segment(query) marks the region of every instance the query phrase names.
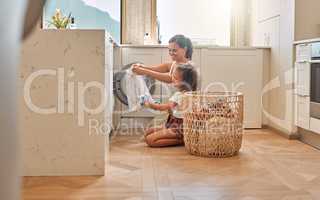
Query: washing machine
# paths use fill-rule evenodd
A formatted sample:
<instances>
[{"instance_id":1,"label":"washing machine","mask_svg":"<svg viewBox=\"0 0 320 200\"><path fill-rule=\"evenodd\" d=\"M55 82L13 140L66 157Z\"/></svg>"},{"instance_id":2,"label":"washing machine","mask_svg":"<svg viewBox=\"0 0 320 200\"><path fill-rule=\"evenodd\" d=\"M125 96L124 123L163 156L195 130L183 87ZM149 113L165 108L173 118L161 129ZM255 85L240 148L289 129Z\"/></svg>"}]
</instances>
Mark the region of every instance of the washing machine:
<instances>
[{"instance_id":1,"label":"washing machine","mask_svg":"<svg viewBox=\"0 0 320 200\"><path fill-rule=\"evenodd\" d=\"M113 91L115 99L116 104L114 112L115 112L114 116L116 116L114 120L114 126L115 130L119 130L123 128L137 128L135 123L139 123L142 119L152 119L156 114L148 109L143 109L138 111L132 112L128 112L128 101L127 96L125 93L125 84L124 77L126 73L126 70L130 68L134 64L139 63L144 64L138 61L134 62L122 66L120 70L114 73L113 80ZM155 80L147 76L143 76L144 81L149 89L151 95L154 95L156 87L155 86Z\"/></svg>"}]
</instances>

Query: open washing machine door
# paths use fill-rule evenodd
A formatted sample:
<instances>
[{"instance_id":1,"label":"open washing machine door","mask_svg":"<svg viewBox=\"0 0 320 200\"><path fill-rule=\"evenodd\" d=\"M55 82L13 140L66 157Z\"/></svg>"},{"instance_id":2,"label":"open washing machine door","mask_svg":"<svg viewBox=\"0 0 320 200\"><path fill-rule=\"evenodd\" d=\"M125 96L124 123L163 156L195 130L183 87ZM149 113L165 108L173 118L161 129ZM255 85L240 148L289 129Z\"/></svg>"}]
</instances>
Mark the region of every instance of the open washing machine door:
<instances>
[{"instance_id":1,"label":"open washing machine door","mask_svg":"<svg viewBox=\"0 0 320 200\"><path fill-rule=\"evenodd\" d=\"M130 68L133 64L142 63L140 62L133 62L122 67L121 70L121 71L115 73L113 79L113 90L114 94L116 97L122 104L127 105L128 105L128 101L127 96L124 91L125 91L125 85L123 79L126 73L126 70ZM144 82L145 80L146 85L149 89L151 95L153 95L155 91L155 80L149 77L145 76L143 76Z\"/></svg>"}]
</instances>

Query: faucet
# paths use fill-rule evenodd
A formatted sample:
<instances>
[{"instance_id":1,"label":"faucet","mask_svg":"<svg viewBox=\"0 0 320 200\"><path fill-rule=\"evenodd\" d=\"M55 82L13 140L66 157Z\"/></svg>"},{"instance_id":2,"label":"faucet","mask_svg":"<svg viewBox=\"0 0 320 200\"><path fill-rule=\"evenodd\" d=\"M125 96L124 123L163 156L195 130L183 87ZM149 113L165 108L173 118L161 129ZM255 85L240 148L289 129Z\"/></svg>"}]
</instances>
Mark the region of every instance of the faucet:
<instances>
[{"instance_id":1,"label":"faucet","mask_svg":"<svg viewBox=\"0 0 320 200\"><path fill-rule=\"evenodd\" d=\"M157 28L156 26L157 30L157 43L160 44L162 43L161 39L160 30L160 22L158 16L156 18L156 22Z\"/></svg>"}]
</instances>

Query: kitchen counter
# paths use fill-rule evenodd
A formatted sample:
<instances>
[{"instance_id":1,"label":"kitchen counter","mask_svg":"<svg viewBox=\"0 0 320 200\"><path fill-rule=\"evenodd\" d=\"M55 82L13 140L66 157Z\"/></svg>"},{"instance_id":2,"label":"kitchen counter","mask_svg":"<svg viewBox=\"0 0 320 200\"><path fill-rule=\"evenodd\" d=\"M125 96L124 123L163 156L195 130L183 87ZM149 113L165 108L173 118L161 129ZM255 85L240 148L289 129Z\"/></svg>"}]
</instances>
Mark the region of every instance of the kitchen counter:
<instances>
[{"instance_id":1,"label":"kitchen counter","mask_svg":"<svg viewBox=\"0 0 320 200\"><path fill-rule=\"evenodd\" d=\"M104 86L105 78L105 32L101 30L76 30L68 31L43 30L34 32L23 44L22 49L19 82L20 86L19 115L20 133L23 141L21 145L23 161L22 162L23 176L68 176L91 175L104 175L105 171L106 145L106 135L98 133L93 130L90 122L94 122L95 126L104 123L104 113L94 114L82 111L84 107L77 102L84 102L91 109L96 108L100 102L101 91L93 87L85 91L88 83L97 82Z\"/></svg>"},{"instance_id":2,"label":"kitchen counter","mask_svg":"<svg viewBox=\"0 0 320 200\"><path fill-rule=\"evenodd\" d=\"M200 48L207 49L234 49L239 50L244 49L242 50L259 49L270 49L271 47L266 46L262 46L244 47L232 47L226 46L208 45L194 45L194 48L197 49L202 49ZM144 45L126 44L121 44L120 47L125 48L167 48L168 46L169 45L158 44L148 45Z\"/></svg>"},{"instance_id":3,"label":"kitchen counter","mask_svg":"<svg viewBox=\"0 0 320 200\"><path fill-rule=\"evenodd\" d=\"M294 44L298 45L299 44L311 43L316 42L320 42L320 38L312 38L314 39L310 39L304 40L294 41Z\"/></svg>"},{"instance_id":4,"label":"kitchen counter","mask_svg":"<svg viewBox=\"0 0 320 200\"><path fill-rule=\"evenodd\" d=\"M261 96L261 91L269 79L269 58L270 52L269 47L243 47L239 48L233 47L223 47L208 45L195 46L192 58L192 61L200 76L199 84L199 88L209 91L216 91L227 90L231 91L236 90L245 94L244 128L261 128L262 122L262 111L261 98L263 98L264 108L268 109L267 101L268 95ZM122 45L115 50L119 53L114 57L117 62L116 67L121 67L127 64L139 61L148 66L156 65L160 63L168 63L172 61L168 53L167 45ZM165 102L171 94L161 86L161 88L156 89L155 95L161 96L161 99ZM121 116L115 115L115 121L125 122L122 124L130 124L129 120L123 120ZM138 117L149 115L145 113ZM115 71L120 70L115 67ZM120 111L123 107L119 106Z\"/></svg>"}]
</instances>

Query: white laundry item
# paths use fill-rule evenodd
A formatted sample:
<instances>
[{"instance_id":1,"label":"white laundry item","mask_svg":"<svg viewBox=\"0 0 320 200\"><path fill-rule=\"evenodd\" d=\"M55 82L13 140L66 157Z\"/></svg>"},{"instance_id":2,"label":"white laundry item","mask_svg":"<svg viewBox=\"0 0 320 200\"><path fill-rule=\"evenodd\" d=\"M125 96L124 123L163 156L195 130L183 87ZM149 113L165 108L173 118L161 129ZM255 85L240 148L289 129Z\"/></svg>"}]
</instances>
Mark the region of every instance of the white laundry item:
<instances>
[{"instance_id":1,"label":"white laundry item","mask_svg":"<svg viewBox=\"0 0 320 200\"><path fill-rule=\"evenodd\" d=\"M125 85L124 91L127 97L128 101L128 111L131 112L137 111L141 109L142 107L141 102L141 98L143 95L143 97L148 99L153 102L153 100L149 90L143 78L143 76L137 75L136 74L132 72L132 68L131 68L127 70L123 78Z\"/></svg>"}]
</instances>

